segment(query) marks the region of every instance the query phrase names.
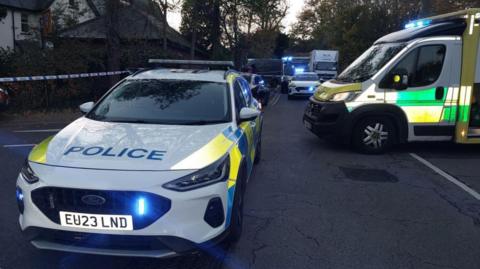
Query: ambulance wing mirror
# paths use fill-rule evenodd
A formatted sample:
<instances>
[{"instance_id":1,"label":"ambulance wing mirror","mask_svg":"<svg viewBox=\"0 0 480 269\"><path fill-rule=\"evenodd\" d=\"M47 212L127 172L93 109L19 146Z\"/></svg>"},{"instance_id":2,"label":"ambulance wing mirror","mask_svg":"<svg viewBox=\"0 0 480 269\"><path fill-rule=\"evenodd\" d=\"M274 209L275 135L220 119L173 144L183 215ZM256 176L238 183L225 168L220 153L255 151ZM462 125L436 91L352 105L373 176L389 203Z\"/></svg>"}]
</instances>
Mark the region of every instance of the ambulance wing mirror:
<instances>
[{"instance_id":1,"label":"ambulance wing mirror","mask_svg":"<svg viewBox=\"0 0 480 269\"><path fill-rule=\"evenodd\" d=\"M86 114L93 108L94 104L94 102L86 102L88 103L84 103L79 106L80 111L84 114Z\"/></svg>"},{"instance_id":2,"label":"ambulance wing mirror","mask_svg":"<svg viewBox=\"0 0 480 269\"><path fill-rule=\"evenodd\" d=\"M403 69L393 70L391 77L392 88L399 91L407 89L409 84L409 78L407 70Z\"/></svg>"},{"instance_id":3,"label":"ambulance wing mirror","mask_svg":"<svg viewBox=\"0 0 480 269\"><path fill-rule=\"evenodd\" d=\"M261 111L260 110L248 107L243 107L240 112L239 119L241 122L246 121L250 121L256 119L261 113Z\"/></svg>"}]
</instances>

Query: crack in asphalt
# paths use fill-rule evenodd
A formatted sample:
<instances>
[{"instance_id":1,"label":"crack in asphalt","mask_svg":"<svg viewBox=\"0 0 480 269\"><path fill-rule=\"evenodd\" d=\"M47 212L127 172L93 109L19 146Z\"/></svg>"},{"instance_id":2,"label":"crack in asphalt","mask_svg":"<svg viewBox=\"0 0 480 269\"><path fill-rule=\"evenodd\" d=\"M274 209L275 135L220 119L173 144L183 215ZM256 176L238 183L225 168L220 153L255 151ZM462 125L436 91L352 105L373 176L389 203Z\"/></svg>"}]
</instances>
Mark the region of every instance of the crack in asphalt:
<instances>
[{"instance_id":1,"label":"crack in asphalt","mask_svg":"<svg viewBox=\"0 0 480 269\"><path fill-rule=\"evenodd\" d=\"M303 237L308 240L312 241L318 246L316 247L320 247L320 243L317 238L316 238L313 236L311 236L305 233L299 228L296 226L294 226L295 230Z\"/></svg>"},{"instance_id":2,"label":"crack in asphalt","mask_svg":"<svg viewBox=\"0 0 480 269\"><path fill-rule=\"evenodd\" d=\"M374 214L370 213L366 213L366 214L358 212L359 211L350 211L351 213L361 217L365 217L377 219L377 220L388 221L398 223L398 224L403 226L404 227L408 227L408 224L427 225L431 225L433 222L438 224L439 223L449 224L452 222L445 221L448 219L442 220L433 220L435 219L429 220L422 220L424 221L419 220L399 218L391 218L378 216Z\"/></svg>"},{"instance_id":3,"label":"crack in asphalt","mask_svg":"<svg viewBox=\"0 0 480 269\"><path fill-rule=\"evenodd\" d=\"M260 246L255 248L251 250L252 260L250 264L249 263L249 268L251 268L255 265L257 258L257 252L258 252L268 247L266 244L262 243Z\"/></svg>"},{"instance_id":4,"label":"crack in asphalt","mask_svg":"<svg viewBox=\"0 0 480 269\"><path fill-rule=\"evenodd\" d=\"M437 268L443 268L458 269L458 267L450 265L446 265L438 263L430 262L432 261L425 260L422 258L415 255L408 251L405 251L406 255L409 256L409 257L419 261L420 263L428 265L431 265Z\"/></svg>"}]
</instances>

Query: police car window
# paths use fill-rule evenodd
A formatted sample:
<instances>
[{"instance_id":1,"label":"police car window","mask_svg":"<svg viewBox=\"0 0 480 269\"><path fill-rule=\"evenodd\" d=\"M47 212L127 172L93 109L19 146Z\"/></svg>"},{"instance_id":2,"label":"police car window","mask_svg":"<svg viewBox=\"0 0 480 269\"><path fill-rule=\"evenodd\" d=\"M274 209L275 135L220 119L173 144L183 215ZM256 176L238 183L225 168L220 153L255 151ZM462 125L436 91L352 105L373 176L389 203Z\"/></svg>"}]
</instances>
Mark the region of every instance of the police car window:
<instances>
[{"instance_id":1,"label":"police car window","mask_svg":"<svg viewBox=\"0 0 480 269\"><path fill-rule=\"evenodd\" d=\"M236 80L234 84L234 97L235 101L236 109L237 114L239 114L240 110L248 105L245 98L243 94L243 90L240 83L240 80Z\"/></svg>"},{"instance_id":2,"label":"police car window","mask_svg":"<svg viewBox=\"0 0 480 269\"><path fill-rule=\"evenodd\" d=\"M255 76L254 79L254 85L258 85L262 82L260 81L263 81L262 77L258 76Z\"/></svg>"},{"instance_id":3,"label":"police car window","mask_svg":"<svg viewBox=\"0 0 480 269\"><path fill-rule=\"evenodd\" d=\"M100 102L86 117L96 120L114 122L146 123L161 124L212 124L231 121L230 103L229 94L226 83L194 81L168 80L143 80L128 80L122 83Z\"/></svg>"},{"instance_id":4,"label":"police car window","mask_svg":"<svg viewBox=\"0 0 480 269\"><path fill-rule=\"evenodd\" d=\"M318 80L318 76L315 74L303 74L299 75L295 75L293 78L294 81L316 81Z\"/></svg>"},{"instance_id":5,"label":"police car window","mask_svg":"<svg viewBox=\"0 0 480 269\"><path fill-rule=\"evenodd\" d=\"M250 86L245 80L240 80L241 83L242 93L245 99L247 105L248 107L251 103L253 98L251 93Z\"/></svg>"}]
</instances>

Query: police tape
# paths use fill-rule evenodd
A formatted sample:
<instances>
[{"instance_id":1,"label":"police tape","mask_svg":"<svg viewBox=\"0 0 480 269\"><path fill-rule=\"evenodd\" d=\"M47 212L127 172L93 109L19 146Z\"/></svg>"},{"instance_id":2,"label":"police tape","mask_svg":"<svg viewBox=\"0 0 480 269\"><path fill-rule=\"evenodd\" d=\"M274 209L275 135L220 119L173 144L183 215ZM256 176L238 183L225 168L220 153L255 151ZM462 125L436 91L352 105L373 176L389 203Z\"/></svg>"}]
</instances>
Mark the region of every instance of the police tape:
<instances>
[{"instance_id":1,"label":"police tape","mask_svg":"<svg viewBox=\"0 0 480 269\"><path fill-rule=\"evenodd\" d=\"M57 75L35 76L12 77L10 77L0 78L0 82L12 82L33 81L56 80L66 79L70 79L87 78L94 77L109 76L125 74L130 73L129 71L112 71L108 72L100 72L90 73L68 74Z\"/></svg>"}]
</instances>

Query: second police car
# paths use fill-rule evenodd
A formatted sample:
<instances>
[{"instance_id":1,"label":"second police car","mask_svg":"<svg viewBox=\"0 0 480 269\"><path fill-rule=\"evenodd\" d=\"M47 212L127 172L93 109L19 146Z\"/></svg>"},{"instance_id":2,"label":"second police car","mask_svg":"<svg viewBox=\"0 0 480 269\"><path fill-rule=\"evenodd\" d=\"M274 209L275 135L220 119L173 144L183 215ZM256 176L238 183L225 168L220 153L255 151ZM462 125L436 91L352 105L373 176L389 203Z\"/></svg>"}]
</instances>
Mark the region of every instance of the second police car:
<instances>
[{"instance_id":1,"label":"second police car","mask_svg":"<svg viewBox=\"0 0 480 269\"><path fill-rule=\"evenodd\" d=\"M254 164L260 160L262 121L263 116L256 101L252 96L247 82L235 71L211 71L199 69L150 69L133 74L120 82L95 104L87 103L80 108L86 114L66 127L57 134L38 144L31 152L17 180L17 199L20 211L20 226L34 246L43 249L95 254L150 257L168 257L194 251L203 246L209 246L224 240L237 241L242 231L243 211L243 195ZM158 61L151 62L164 63L182 63L182 61ZM219 65L223 62L206 63Z\"/></svg>"}]
</instances>

